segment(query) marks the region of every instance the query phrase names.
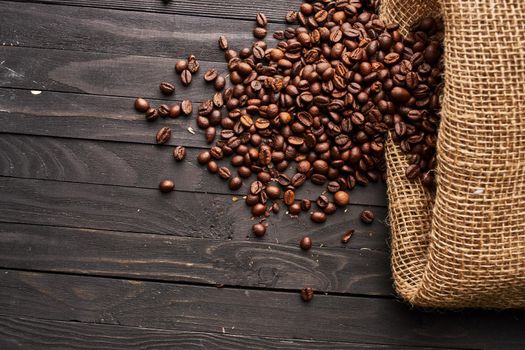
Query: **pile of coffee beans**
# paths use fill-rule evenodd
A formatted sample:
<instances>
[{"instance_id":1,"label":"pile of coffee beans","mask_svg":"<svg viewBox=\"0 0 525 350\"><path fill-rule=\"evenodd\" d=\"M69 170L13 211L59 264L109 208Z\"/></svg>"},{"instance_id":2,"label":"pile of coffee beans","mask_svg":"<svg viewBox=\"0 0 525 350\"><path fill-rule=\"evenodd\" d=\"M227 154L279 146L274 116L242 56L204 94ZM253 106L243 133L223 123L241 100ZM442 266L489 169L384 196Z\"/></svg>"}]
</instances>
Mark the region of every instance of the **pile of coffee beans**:
<instances>
[{"instance_id":1,"label":"pile of coffee beans","mask_svg":"<svg viewBox=\"0 0 525 350\"><path fill-rule=\"evenodd\" d=\"M399 33L397 24L385 23L374 13L378 2L363 0L338 0L334 1L305 1L298 10L288 12L285 18L287 23L294 26L272 34L280 42L274 47L269 47L265 41L268 20L264 14L257 14L253 46L237 50L232 49L226 37L221 36L217 42L228 63L228 80L214 69L207 70L202 78L217 90L212 97L200 104L196 118L197 126L205 131L205 140L212 146L198 155L198 162L227 182L231 190L240 190L245 180L250 182L245 201L254 217L265 217L280 211L282 202L290 215L308 214L314 223L324 223L329 216L350 203L349 191L356 186L384 180L386 176L384 142L389 132L408 156L406 175L411 179L419 178L430 189L434 184L435 150L440 111L439 98L442 91L442 25L431 18L423 19L406 38ZM153 110L145 100L138 98L134 107L145 114L147 120L191 114L191 102L187 101L172 106L162 105ZM174 67L183 85L188 86L200 68L195 56L190 55L187 60L178 61ZM316 201L296 198L296 190L308 181L322 187ZM156 135L157 143L163 144L171 138L171 129L162 127ZM252 226L254 236L261 237L266 231L264 220ZM172 83L160 83L160 91L169 97L176 91ZM360 215L363 223L373 223L374 213L365 211ZM178 146L173 153L176 160L184 160L185 150ZM347 243L354 231L350 230L343 235L342 242ZM230 166L220 166L219 161L229 158ZM309 245L301 242L303 249Z\"/></svg>"}]
</instances>

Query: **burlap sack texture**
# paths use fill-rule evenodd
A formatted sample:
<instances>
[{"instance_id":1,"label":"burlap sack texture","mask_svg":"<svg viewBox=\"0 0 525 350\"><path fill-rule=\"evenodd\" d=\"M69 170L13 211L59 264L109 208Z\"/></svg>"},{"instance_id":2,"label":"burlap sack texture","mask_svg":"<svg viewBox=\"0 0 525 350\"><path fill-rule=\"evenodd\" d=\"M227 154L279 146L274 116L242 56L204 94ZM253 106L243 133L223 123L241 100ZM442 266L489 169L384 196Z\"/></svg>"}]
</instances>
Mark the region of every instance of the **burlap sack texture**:
<instances>
[{"instance_id":1,"label":"burlap sack texture","mask_svg":"<svg viewBox=\"0 0 525 350\"><path fill-rule=\"evenodd\" d=\"M479 307L484 308L525 308L525 0L383 0L380 10L384 20L401 23L404 34L414 22L427 15L442 16L445 24L445 87L442 116L438 139L437 189L435 195L425 192L421 184L408 181L405 177L406 159L398 147L391 141L387 144L389 212L392 235L392 269L396 290L405 299L416 306L447 308Z\"/></svg>"}]
</instances>

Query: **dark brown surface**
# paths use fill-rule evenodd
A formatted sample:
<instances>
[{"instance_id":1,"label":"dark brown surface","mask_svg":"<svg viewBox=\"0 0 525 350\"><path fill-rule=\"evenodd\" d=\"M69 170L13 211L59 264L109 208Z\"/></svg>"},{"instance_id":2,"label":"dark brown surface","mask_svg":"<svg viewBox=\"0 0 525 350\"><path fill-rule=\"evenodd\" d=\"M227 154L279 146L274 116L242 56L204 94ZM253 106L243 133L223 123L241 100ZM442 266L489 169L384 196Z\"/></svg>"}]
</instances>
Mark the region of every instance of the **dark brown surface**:
<instances>
[{"instance_id":1,"label":"dark brown surface","mask_svg":"<svg viewBox=\"0 0 525 350\"><path fill-rule=\"evenodd\" d=\"M0 349L86 348L339 349L405 349L424 348L521 349L525 344L525 315L521 312L421 312L393 298L388 261L388 235L385 187L381 184L351 192L348 212L341 211L323 225L313 225L307 215L291 220L284 211L271 219L266 237L257 240L250 235L252 220L240 194L230 191L223 181L210 175L196 163L196 155L206 144L192 117L148 123L133 108L134 96L149 97L153 104L190 98L195 104L211 96L213 88L205 84L201 75L210 67L226 70L216 39L224 33L234 48L249 44L256 12L265 12L272 23L269 30L282 29L284 13L300 1L173 1L167 6L159 0L54 0L27 2L0 1L0 263ZM201 71L190 88L183 88L172 70L176 59L194 52L201 61ZM167 146L155 146L155 133L161 126L170 126L174 133ZM160 81L176 82L176 95L167 99L157 90ZM173 178L177 191L163 196L157 189L160 179ZM298 290L308 284L317 291L312 303L302 303ZM184 162L175 163L171 153L174 145L185 145L188 153ZM359 221L361 210L370 208L377 214L372 226ZM320 188L309 184L297 196L314 199ZM313 248L305 253L297 243L307 233L313 240ZM349 243L342 245L340 236L351 227L356 231Z\"/></svg>"}]
</instances>

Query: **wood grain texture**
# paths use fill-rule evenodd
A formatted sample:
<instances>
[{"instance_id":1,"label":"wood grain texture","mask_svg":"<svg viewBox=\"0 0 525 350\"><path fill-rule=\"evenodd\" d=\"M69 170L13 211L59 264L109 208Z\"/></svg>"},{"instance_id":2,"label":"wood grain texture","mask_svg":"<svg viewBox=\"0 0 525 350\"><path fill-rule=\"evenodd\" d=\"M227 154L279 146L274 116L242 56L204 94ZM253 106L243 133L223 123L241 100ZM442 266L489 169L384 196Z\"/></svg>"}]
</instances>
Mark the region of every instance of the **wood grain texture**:
<instances>
[{"instance_id":1,"label":"wood grain texture","mask_svg":"<svg viewBox=\"0 0 525 350\"><path fill-rule=\"evenodd\" d=\"M177 99L189 99L195 102L200 102L213 96L215 90L203 80L202 75L209 68L216 68L221 73L225 73L227 69L225 63L201 61L201 72L195 76L192 84L188 87L183 87L173 68L177 60L169 58L111 54L47 49L0 46L0 86L36 90L47 90L63 92L75 92L111 96L144 97L162 99L168 101ZM171 100L163 97L158 88L159 83L165 81L174 82L177 87L177 92Z\"/></svg>"},{"instance_id":2,"label":"wood grain texture","mask_svg":"<svg viewBox=\"0 0 525 350\"><path fill-rule=\"evenodd\" d=\"M0 175L17 177L69 181L96 184L106 184L157 189L160 181L165 178L174 179L178 190L188 191L243 195L248 194L250 181L254 181L256 176L244 181L244 186L238 191L231 191L225 182L218 177L209 173L205 167L199 165L196 160L201 149L187 148L187 158L182 162L175 162L172 155L173 147L131 144L127 143L92 141L18 135L0 134ZM384 182L363 187L359 186L351 192L351 204L386 206L386 192ZM298 198L309 198L315 200L325 188L308 182L297 191ZM219 163L235 169L226 159Z\"/></svg>"},{"instance_id":3,"label":"wood grain texture","mask_svg":"<svg viewBox=\"0 0 525 350\"><path fill-rule=\"evenodd\" d=\"M56 49L151 56L178 57L186 57L191 53L201 60L224 62L224 53L218 46L219 35L225 35L229 40L231 47L237 49L251 46L255 39L252 32L255 25L255 15L248 21L214 18L201 18L182 15L146 13L81 7L61 6L51 6L44 4L19 4L11 2L0 2L0 11L3 15L0 19L0 43L7 45ZM274 45L278 42L271 35L274 31L286 29L285 24L269 24L268 29L270 34L267 38L268 45ZM38 22L38 26L31 25Z\"/></svg>"},{"instance_id":4,"label":"wood grain texture","mask_svg":"<svg viewBox=\"0 0 525 350\"><path fill-rule=\"evenodd\" d=\"M325 248L315 248L307 252L301 251L298 244L294 246L256 241L215 240L147 234L26 225L0 223L0 267L30 270L100 275L175 282L199 283L203 284L299 290L306 284L318 291L344 293L391 296L393 292L391 288L388 253L368 250Z\"/></svg>"},{"instance_id":5,"label":"wood grain texture","mask_svg":"<svg viewBox=\"0 0 525 350\"><path fill-rule=\"evenodd\" d=\"M296 10L302 1L300 0L252 0L248 1L244 0L220 1L208 0L174 0L168 3L158 0L113 0L109 1L101 0L33 0L29 2L50 4L59 4L90 7L108 8L135 11L148 12L155 12L173 14L189 14L203 16L251 20L259 12L265 13L270 21L279 22L284 22L284 16L288 10ZM20 0L24 2L28 2L27 0Z\"/></svg>"},{"instance_id":6,"label":"wood grain texture","mask_svg":"<svg viewBox=\"0 0 525 350\"><path fill-rule=\"evenodd\" d=\"M147 350L153 349L218 350L240 349L245 350L282 350L286 349L323 350L354 350L361 349L394 350L432 350L437 348L400 346L390 345L335 342L328 342L253 336L244 336L227 334L200 332L190 332L155 329L86 323L57 321L22 317L14 317L0 316L0 347L4 349L32 349L36 350L45 349L101 349L124 350L134 349Z\"/></svg>"},{"instance_id":7,"label":"wood grain texture","mask_svg":"<svg viewBox=\"0 0 525 350\"><path fill-rule=\"evenodd\" d=\"M313 338L317 340L441 347L469 347L489 349L521 349L525 340L523 329L525 312L458 312L446 314L411 310L405 305L391 299L380 299L316 295L311 303L303 303L297 293L279 292L193 286L87 277L34 273L0 270L0 308L3 314L10 316L43 318L62 321L72 320L83 322L190 331L307 339Z\"/></svg>"},{"instance_id":8,"label":"wood grain texture","mask_svg":"<svg viewBox=\"0 0 525 350\"><path fill-rule=\"evenodd\" d=\"M212 194L184 192L174 192L166 195L157 190L150 189L37 180L0 177L0 221L7 222L135 232L164 234L187 237L242 240L251 239L251 227L256 221L250 218L249 210L242 200L234 202L232 196ZM296 219L292 219L282 211L268 220L269 227L263 242L285 243L295 245L307 233L317 244L332 247L339 247L341 235L350 228L354 228L356 232L349 247L385 250L388 237L388 229L383 222L387 215L386 208L378 207L374 208L377 218L372 225L364 225L359 218L360 213L365 207L356 205L351 207L348 212L340 211L329 218L325 224L313 224L305 213Z\"/></svg>"}]
</instances>

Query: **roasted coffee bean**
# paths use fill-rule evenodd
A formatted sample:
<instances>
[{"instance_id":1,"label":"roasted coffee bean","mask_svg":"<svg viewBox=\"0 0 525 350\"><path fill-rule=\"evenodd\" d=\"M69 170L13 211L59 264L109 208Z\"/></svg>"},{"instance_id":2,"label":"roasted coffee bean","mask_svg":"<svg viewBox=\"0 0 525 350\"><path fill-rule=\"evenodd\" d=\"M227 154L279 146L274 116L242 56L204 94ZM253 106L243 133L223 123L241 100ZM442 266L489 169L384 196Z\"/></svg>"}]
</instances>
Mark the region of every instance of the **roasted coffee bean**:
<instances>
[{"instance_id":1,"label":"roasted coffee bean","mask_svg":"<svg viewBox=\"0 0 525 350\"><path fill-rule=\"evenodd\" d=\"M167 96L173 95L175 92L175 87L173 84L166 82L162 82L159 86L159 88L162 93L163 94Z\"/></svg>"},{"instance_id":2,"label":"roasted coffee bean","mask_svg":"<svg viewBox=\"0 0 525 350\"><path fill-rule=\"evenodd\" d=\"M181 82L184 86L188 86L191 84L192 80L192 73L187 69L181 73Z\"/></svg>"},{"instance_id":3,"label":"roasted coffee bean","mask_svg":"<svg viewBox=\"0 0 525 350\"><path fill-rule=\"evenodd\" d=\"M333 202L329 202L327 206L324 209L323 207L323 212L328 215L332 215L333 214L337 211L337 207L336 206Z\"/></svg>"},{"instance_id":4,"label":"roasted coffee bean","mask_svg":"<svg viewBox=\"0 0 525 350\"><path fill-rule=\"evenodd\" d=\"M322 223L326 222L327 217L325 213L323 212L315 211L317 212L313 212L310 217L313 222L318 223Z\"/></svg>"},{"instance_id":5,"label":"roasted coffee bean","mask_svg":"<svg viewBox=\"0 0 525 350\"><path fill-rule=\"evenodd\" d=\"M327 186L327 190L332 193L335 193L339 191L341 187L339 183L336 181L330 181Z\"/></svg>"},{"instance_id":6,"label":"roasted coffee bean","mask_svg":"<svg viewBox=\"0 0 525 350\"><path fill-rule=\"evenodd\" d=\"M220 75L215 78L214 85L215 90L219 91L223 90L226 84L226 82L225 78L221 75Z\"/></svg>"},{"instance_id":7,"label":"roasted coffee bean","mask_svg":"<svg viewBox=\"0 0 525 350\"><path fill-rule=\"evenodd\" d=\"M275 214L279 213L280 209L280 204L277 202L273 203L273 204L271 208L272 212Z\"/></svg>"},{"instance_id":8,"label":"roasted coffee bean","mask_svg":"<svg viewBox=\"0 0 525 350\"><path fill-rule=\"evenodd\" d=\"M374 220L375 216L373 212L369 210L365 210L360 214L360 218L363 223L367 224L371 224Z\"/></svg>"},{"instance_id":9,"label":"roasted coffee bean","mask_svg":"<svg viewBox=\"0 0 525 350\"><path fill-rule=\"evenodd\" d=\"M265 190L268 196L268 198L272 199L276 199L280 197L281 193L281 192L280 188L276 186L270 185L271 186L267 186Z\"/></svg>"},{"instance_id":10,"label":"roasted coffee bean","mask_svg":"<svg viewBox=\"0 0 525 350\"><path fill-rule=\"evenodd\" d=\"M227 39L225 36L220 36L218 41L220 49L225 50L227 50L229 47Z\"/></svg>"},{"instance_id":11,"label":"roasted coffee bean","mask_svg":"<svg viewBox=\"0 0 525 350\"><path fill-rule=\"evenodd\" d=\"M267 34L267 30L265 28L261 27L256 27L255 29L254 27L253 33L254 37L258 39L263 39L265 38Z\"/></svg>"},{"instance_id":12,"label":"roasted coffee bean","mask_svg":"<svg viewBox=\"0 0 525 350\"><path fill-rule=\"evenodd\" d=\"M342 243L345 244L349 242L351 238L355 231L354 229L349 229L342 235L341 240Z\"/></svg>"},{"instance_id":13,"label":"roasted coffee bean","mask_svg":"<svg viewBox=\"0 0 525 350\"><path fill-rule=\"evenodd\" d=\"M159 116L164 118L168 116L169 116L170 109L166 104L162 104L157 108L157 112Z\"/></svg>"},{"instance_id":14,"label":"roasted coffee bean","mask_svg":"<svg viewBox=\"0 0 525 350\"><path fill-rule=\"evenodd\" d=\"M302 211L300 204L301 203L296 202L292 204L291 204L288 209L288 213L291 215L299 215Z\"/></svg>"},{"instance_id":15,"label":"roasted coffee bean","mask_svg":"<svg viewBox=\"0 0 525 350\"><path fill-rule=\"evenodd\" d=\"M267 17L262 13L257 13L256 18L256 22L259 27L266 27L268 23Z\"/></svg>"},{"instance_id":16,"label":"roasted coffee bean","mask_svg":"<svg viewBox=\"0 0 525 350\"><path fill-rule=\"evenodd\" d=\"M337 204L339 206L345 206L349 204L350 200L349 195L347 192L343 191L339 191L334 194L334 198L335 204Z\"/></svg>"},{"instance_id":17,"label":"roasted coffee bean","mask_svg":"<svg viewBox=\"0 0 525 350\"><path fill-rule=\"evenodd\" d=\"M419 176L420 172L420 168L418 164L412 164L408 166L405 173L406 173L406 177L411 180L415 179Z\"/></svg>"},{"instance_id":18,"label":"roasted coffee bean","mask_svg":"<svg viewBox=\"0 0 525 350\"><path fill-rule=\"evenodd\" d=\"M301 297L304 302L309 302L313 299L314 295L314 292L312 288L308 287L301 289L300 293Z\"/></svg>"},{"instance_id":19,"label":"roasted coffee bean","mask_svg":"<svg viewBox=\"0 0 525 350\"><path fill-rule=\"evenodd\" d=\"M179 103L172 105L169 109L169 117L173 118L177 118L180 116L181 112L181 107Z\"/></svg>"},{"instance_id":20,"label":"roasted coffee bean","mask_svg":"<svg viewBox=\"0 0 525 350\"><path fill-rule=\"evenodd\" d=\"M266 233L266 227L264 224L258 223L259 224L254 224L252 227L252 233L257 237L263 237Z\"/></svg>"},{"instance_id":21,"label":"roasted coffee bean","mask_svg":"<svg viewBox=\"0 0 525 350\"><path fill-rule=\"evenodd\" d=\"M322 209L326 208L326 207L329 203L330 202L327 196L323 195L321 195L317 198L316 202L317 206Z\"/></svg>"},{"instance_id":22,"label":"roasted coffee bean","mask_svg":"<svg viewBox=\"0 0 525 350\"><path fill-rule=\"evenodd\" d=\"M145 113L146 112L150 109L150 103L146 100L142 98L137 98L135 101L134 105L135 109L139 112Z\"/></svg>"},{"instance_id":23,"label":"roasted coffee bean","mask_svg":"<svg viewBox=\"0 0 525 350\"><path fill-rule=\"evenodd\" d=\"M231 175L231 171L226 167L220 167L218 171L218 176L225 180L226 180L230 179Z\"/></svg>"},{"instance_id":24,"label":"roasted coffee bean","mask_svg":"<svg viewBox=\"0 0 525 350\"><path fill-rule=\"evenodd\" d=\"M211 68L207 70L204 75L203 78L206 82L212 82L216 79L218 75L217 70Z\"/></svg>"},{"instance_id":25,"label":"roasted coffee bean","mask_svg":"<svg viewBox=\"0 0 525 350\"><path fill-rule=\"evenodd\" d=\"M219 171L219 167L217 163L215 161L211 160L207 163L207 167L209 172L214 174L218 172Z\"/></svg>"},{"instance_id":26,"label":"roasted coffee bean","mask_svg":"<svg viewBox=\"0 0 525 350\"><path fill-rule=\"evenodd\" d=\"M293 187L297 188L302 186L305 183L306 179L306 175L305 175L301 173L296 173L292 178L290 181L290 183Z\"/></svg>"},{"instance_id":27,"label":"roasted coffee bean","mask_svg":"<svg viewBox=\"0 0 525 350\"><path fill-rule=\"evenodd\" d=\"M317 185L322 185L327 182L327 177L323 175L319 174L313 174L311 177L311 182Z\"/></svg>"},{"instance_id":28,"label":"roasted coffee bean","mask_svg":"<svg viewBox=\"0 0 525 350\"><path fill-rule=\"evenodd\" d=\"M151 122L159 118L159 115L157 109L151 108L146 111L145 116L146 120Z\"/></svg>"},{"instance_id":29,"label":"roasted coffee bean","mask_svg":"<svg viewBox=\"0 0 525 350\"><path fill-rule=\"evenodd\" d=\"M265 205L261 203L258 203L253 206L252 207L251 212L253 217L260 217L260 216L264 215L265 211L266 211L266 207Z\"/></svg>"},{"instance_id":30,"label":"roasted coffee bean","mask_svg":"<svg viewBox=\"0 0 525 350\"><path fill-rule=\"evenodd\" d=\"M305 236L300 240L300 244L299 244L301 249L306 250L312 249L311 248L313 243L311 238L307 236Z\"/></svg>"},{"instance_id":31,"label":"roasted coffee bean","mask_svg":"<svg viewBox=\"0 0 525 350\"><path fill-rule=\"evenodd\" d=\"M301 202L301 208L303 211L307 211L311 209L312 204L310 200L306 199L303 199Z\"/></svg>"},{"instance_id":32,"label":"roasted coffee bean","mask_svg":"<svg viewBox=\"0 0 525 350\"><path fill-rule=\"evenodd\" d=\"M177 146L173 151L173 156L176 161L181 161L185 159L186 155L186 151L185 147L181 146Z\"/></svg>"},{"instance_id":33,"label":"roasted coffee bean","mask_svg":"<svg viewBox=\"0 0 525 350\"><path fill-rule=\"evenodd\" d=\"M243 183L240 177L231 177L229 180L228 184L230 189L235 191L241 188Z\"/></svg>"},{"instance_id":34,"label":"roasted coffee bean","mask_svg":"<svg viewBox=\"0 0 525 350\"><path fill-rule=\"evenodd\" d=\"M175 186L174 182L171 180L164 180L159 183L159 190L164 193L167 193L173 191Z\"/></svg>"},{"instance_id":35,"label":"roasted coffee bean","mask_svg":"<svg viewBox=\"0 0 525 350\"><path fill-rule=\"evenodd\" d=\"M220 147L216 146L215 146L210 149L210 154L212 158L219 160L223 158L224 156L223 150Z\"/></svg>"},{"instance_id":36,"label":"roasted coffee bean","mask_svg":"<svg viewBox=\"0 0 525 350\"><path fill-rule=\"evenodd\" d=\"M215 140L216 136L216 128L211 126L210 126L206 128L205 133L205 138L207 143L210 144Z\"/></svg>"},{"instance_id":37,"label":"roasted coffee bean","mask_svg":"<svg viewBox=\"0 0 525 350\"><path fill-rule=\"evenodd\" d=\"M255 181L251 183L250 188L250 193L254 195L258 195L264 188L264 186L262 182L260 181Z\"/></svg>"},{"instance_id":38,"label":"roasted coffee bean","mask_svg":"<svg viewBox=\"0 0 525 350\"><path fill-rule=\"evenodd\" d=\"M163 127L157 132L156 136L156 140L157 144L164 144L169 141L170 138L172 133L170 128L168 127Z\"/></svg>"},{"instance_id":39,"label":"roasted coffee bean","mask_svg":"<svg viewBox=\"0 0 525 350\"><path fill-rule=\"evenodd\" d=\"M295 193L293 190L289 189L284 192L284 197L283 195L284 201L284 202L287 206L291 206L295 201Z\"/></svg>"},{"instance_id":40,"label":"roasted coffee bean","mask_svg":"<svg viewBox=\"0 0 525 350\"><path fill-rule=\"evenodd\" d=\"M263 183L268 183L270 180L271 182L272 177L270 173L265 171L262 171L257 174L257 179Z\"/></svg>"},{"instance_id":41,"label":"roasted coffee bean","mask_svg":"<svg viewBox=\"0 0 525 350\"><path fill-rule=\"evenodd\" d=\"M187 115L187 116L191 114L193 110L193 106L191 101L189 100L183 100L181 103L181 110L183 114Z\"/></svg>"},{"instance_id":42,"label":"roasted coffee bean","mask_svg":"<svg viewBox=\"0 0 525 350\"><path fill-rule=\"evenodd\" d=\"M182 72L188 68L188 62L185 60L181 60L177 62L175 66L175 69L178 74L182 74Z\"/></svg>"},{"instance_id":43,"label":"roasted coffee bean","mask_svg":"<svg viewBox=\"0 0 525 350\"><path fill-rule=\"evenodd\" d=\"M188 67L187 69L193 74L197 73L199 71L200 65L198 61L194 55L190 55L188 58Z\"/></svg>"},{"instance_id":44,"label":"roasted coffee bean","mask_svg":"<svg viewBox=\"0 0 525 350\"><path fill-rule=\"evenodd\" d=\"M211 159L211 155L209 151L203 151L201 152L200 152L197 159L199 164L204 165L208 163Z\"/></svg>"}]
</instances>

